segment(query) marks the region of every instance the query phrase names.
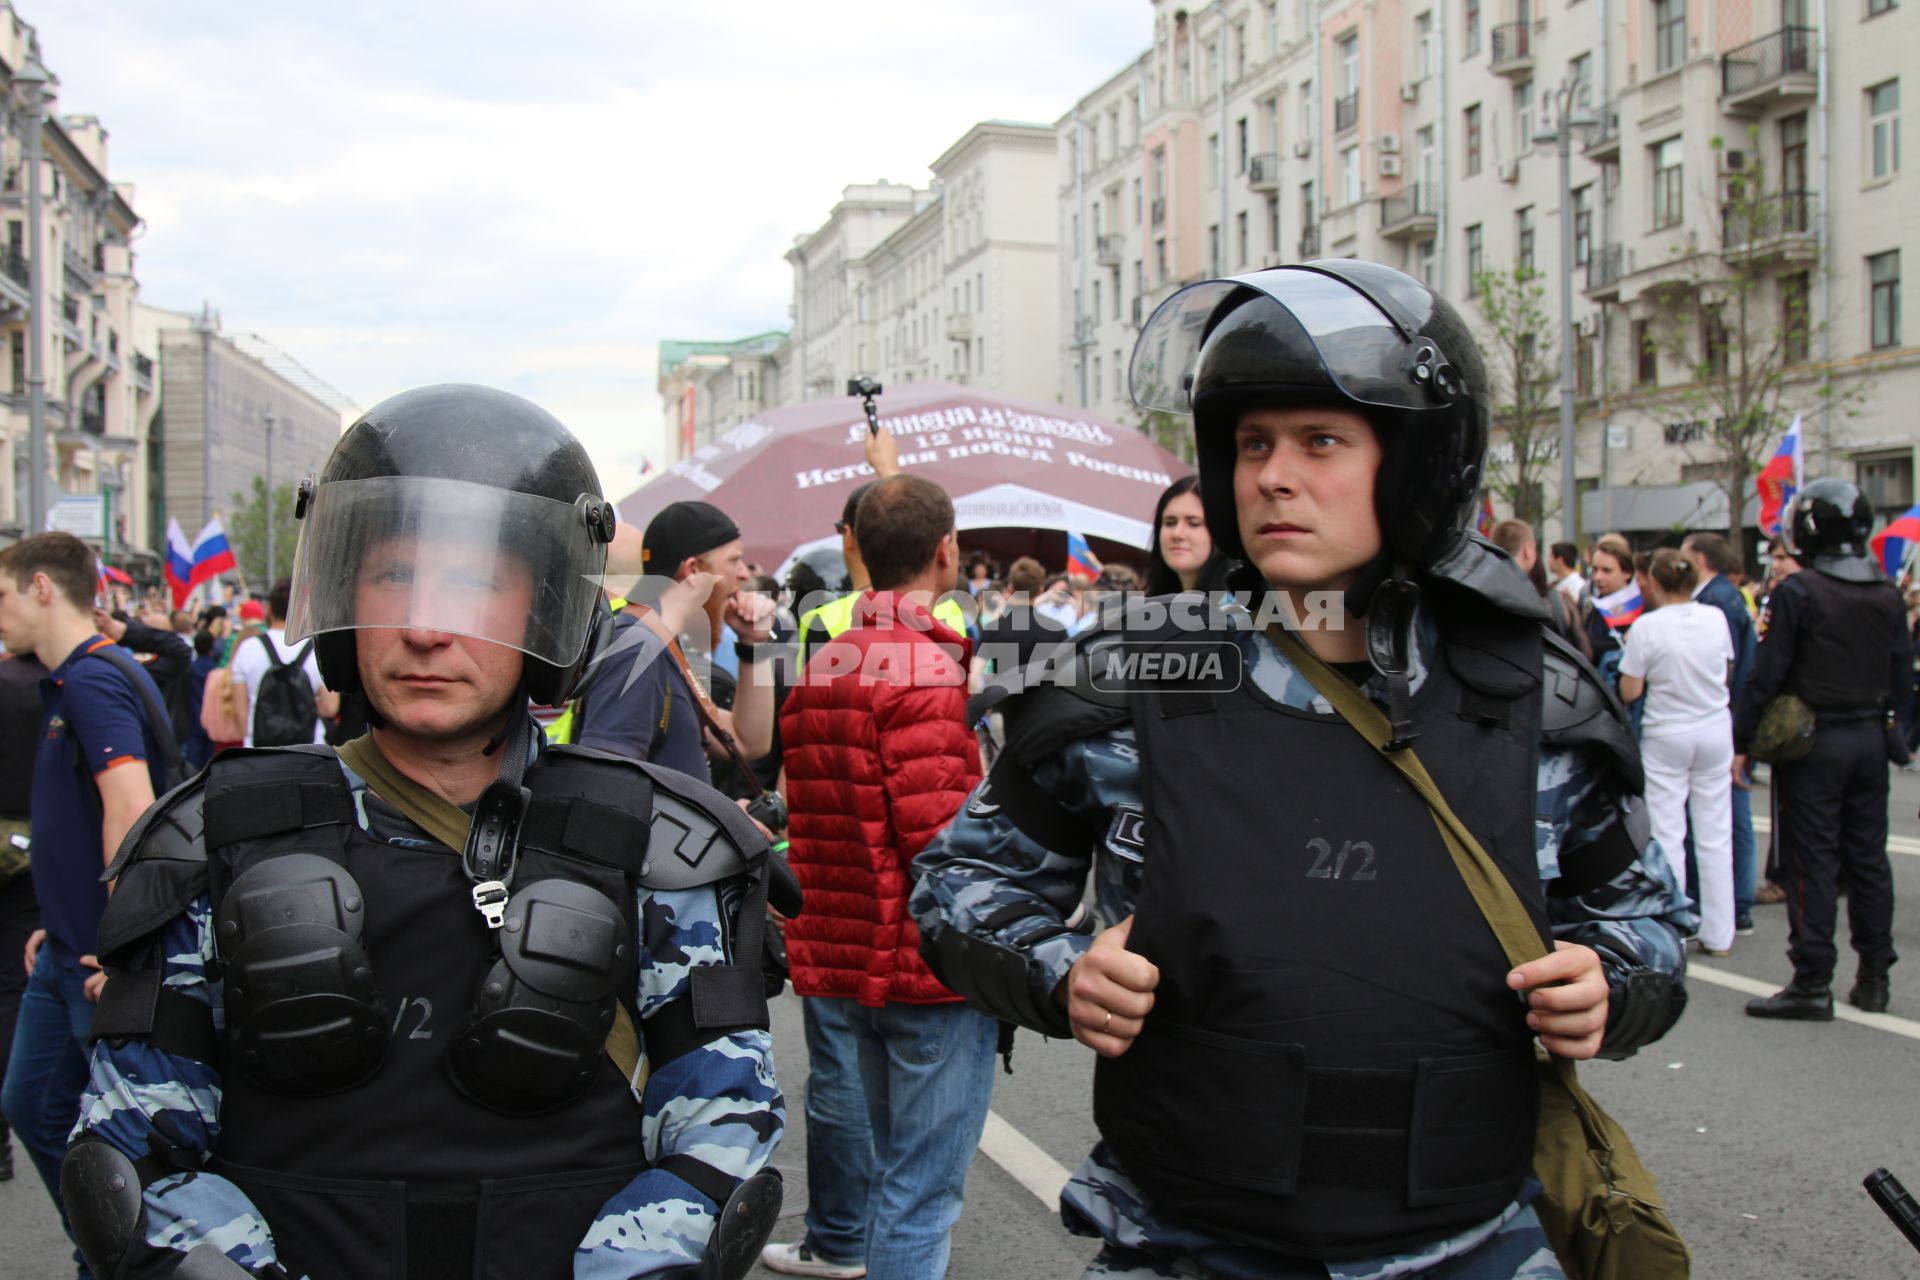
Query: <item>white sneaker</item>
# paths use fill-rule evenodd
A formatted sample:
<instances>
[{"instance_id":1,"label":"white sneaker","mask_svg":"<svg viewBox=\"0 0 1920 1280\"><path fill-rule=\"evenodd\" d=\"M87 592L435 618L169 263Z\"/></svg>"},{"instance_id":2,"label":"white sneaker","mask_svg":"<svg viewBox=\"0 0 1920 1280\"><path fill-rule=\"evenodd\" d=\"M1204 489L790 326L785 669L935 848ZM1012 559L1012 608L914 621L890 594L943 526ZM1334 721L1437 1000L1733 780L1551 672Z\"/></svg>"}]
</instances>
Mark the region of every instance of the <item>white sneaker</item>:
<instances>
[{"instance_id":1,"label":"white sneaker","mask_svg":"<svg viewBox=\"0 0 1920 1280\"><path fill-rule=\"evenodd\" d=\"M867 1273L863 1263L847 1264L829 1262L814 1254L806 1240L796 1242L768 1244L761 1252L761 1263L769 1269L780 1274L820 1278L824 1280L861 1280Z\"/></svg>"}]
</instances>

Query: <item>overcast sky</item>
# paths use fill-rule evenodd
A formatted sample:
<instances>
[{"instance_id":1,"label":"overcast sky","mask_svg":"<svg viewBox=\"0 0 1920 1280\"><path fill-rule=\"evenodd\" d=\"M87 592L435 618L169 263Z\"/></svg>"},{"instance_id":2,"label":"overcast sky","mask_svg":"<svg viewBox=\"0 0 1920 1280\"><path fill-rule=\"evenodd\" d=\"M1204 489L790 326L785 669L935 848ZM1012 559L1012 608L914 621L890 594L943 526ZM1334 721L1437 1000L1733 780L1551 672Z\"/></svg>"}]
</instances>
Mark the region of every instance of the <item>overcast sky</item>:
<instances>
[{"instance_id":1,"label":"overcast sky","mask_svg":"<svg viewBox=\"0 0 1920 1280\"><path fill-rule=\"evenodd\" d=\"M637 1L344 0L318 5L192 0L14 0L20 17L37 25L64 114L96 114L109 132L110 177L131 184L145 226L135 248L143 301L186 311L211 301L229 332L259 331L364 407L410 385L475 380L522 392L554 410L587 441L612 495L631 490L643 455L662 460L653 345L661 338L726 338L786 326L792 275L782 256L795 234L819 225L846 183L882 178L925 184L928 163L981 118L1052 121L1146 47L1152 14L1147 0L875 0L806 4L760 0L696 6Z\"/></svg>"}]
</instances>

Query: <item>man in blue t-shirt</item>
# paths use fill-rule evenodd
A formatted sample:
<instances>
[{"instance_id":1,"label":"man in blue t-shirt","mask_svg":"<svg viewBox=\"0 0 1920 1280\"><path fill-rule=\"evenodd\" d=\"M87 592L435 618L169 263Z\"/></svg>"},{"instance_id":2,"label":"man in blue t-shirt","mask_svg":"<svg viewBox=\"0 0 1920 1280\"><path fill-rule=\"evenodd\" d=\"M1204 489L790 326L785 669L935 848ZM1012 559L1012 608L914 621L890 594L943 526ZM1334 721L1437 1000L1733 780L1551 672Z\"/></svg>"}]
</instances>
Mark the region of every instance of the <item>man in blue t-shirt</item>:
<instances>
[{"instance_id":1,"label":"man in blue t-shirt","mask_svg":"<svg viewBox=\"0 0 1920 1280\"><path fill-rule=\"evenodd\" d=\"M70 534L50 531L0 551L0 639L11 652L34 652L49 670L40 687L42 709L31 803L31 873L42 925L28 939L24 960L31 973L17 1021L0 1107L59 1207L58 1170L86 1083L87 1035L104 977L92 953L107 894L100 875L127 832L156 796L161 755L136 678L158 698L150 677L91 655L113 643L96 631L92 612L98 562L92 549Z\"/></svg>"}]
</instances>

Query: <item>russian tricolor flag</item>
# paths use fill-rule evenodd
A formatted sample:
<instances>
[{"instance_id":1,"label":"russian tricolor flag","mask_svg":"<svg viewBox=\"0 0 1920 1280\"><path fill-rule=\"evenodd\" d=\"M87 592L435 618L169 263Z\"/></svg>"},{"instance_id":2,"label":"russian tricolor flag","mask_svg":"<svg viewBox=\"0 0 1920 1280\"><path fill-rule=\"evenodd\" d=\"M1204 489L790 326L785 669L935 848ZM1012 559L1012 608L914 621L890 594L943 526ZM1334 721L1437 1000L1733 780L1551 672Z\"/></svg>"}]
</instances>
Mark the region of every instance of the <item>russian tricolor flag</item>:
<instances>
[{"instance_id":1,"label":"russian tricolor flag","mask_svg":"<svg viewBox=\"0 0 1920 1280\"><path fill-rule=\"evenodd\" d=\"M1483 491L1481 506L1476 525L1476 531L1483 537L1491 538L1492 531L1497 523L1489 491Z\"/></svg>"},{"instance_id":2,"label":"russian tricolor flag","mask_svg":"<svg viewBox=\"0 0 1920 1280\"><path fill-rule=\"evenodd\" d=\"M1889 577L1898 578L1902 569L1920 541L1920 503L1893 520L1870 540L1873 552L1880 560Z\"/></svg>"},{"instance_id":3,"label":"russian tricolor flag","mask_svg":"<svg viewBox=\"0 0 1920 1280\"><path fill-rule=\"evenodd\" d=\"M1643 612L1644 605L1641 591L1637 583L1631 583L1615 592L1596 598L1595 604L1610 628L1619 629L1630 626Z\"/></svg>"},{"instance_id":4,"label":"russian tricolor flag","mask_svg":"<svg viewBox=\"0 0 1920 1280\"><path fill-rule=\"evenodd\" d=\"M193 551L177 518L169 518L166 534L166 551L163 571L172 593L174 609L182 608L193 587Z\"/></svg>"},{"instance_id":5,"label":"russian tricolor flag","mask_svg":"<svg viewBox=\"0 0 1920 1280\"><path fill-rule=\"evenodd\" d=\"M1804 457L1802 441L1802 418L1797 414L1783 441L1756 478L1756 486L1761 504L1758 522L1761 533L1769 539L1780 537L1782 515L1794 496L1804 485Z\"/></svg>"},{"instance_id":6,"label":"russian tricolor flag","mask_svg":"<svg viewBox=\"0 0 1920 1280\"><path fill-rule=\"evenodd\" d=\"M234 570L237 566L237 560L229 544L220 518L215 514L196 538L191 554L190 586L196 586L215 577L220 573Z\"/></svg>"},{"instance_id":7,"label":"russian tricolor flag","mask_svg":"<svg viewBox=\"0 0 1920 1280\"><path fill-rule=\"evenodd\" d=\"M1090 581L1097 579L1102 570L1102 565L1095 556L1084 535L1076 531L1069 531L1067 543L1067 560L1066 571L1071 578L1078 578Z\"/></svg>"}]
</instances>

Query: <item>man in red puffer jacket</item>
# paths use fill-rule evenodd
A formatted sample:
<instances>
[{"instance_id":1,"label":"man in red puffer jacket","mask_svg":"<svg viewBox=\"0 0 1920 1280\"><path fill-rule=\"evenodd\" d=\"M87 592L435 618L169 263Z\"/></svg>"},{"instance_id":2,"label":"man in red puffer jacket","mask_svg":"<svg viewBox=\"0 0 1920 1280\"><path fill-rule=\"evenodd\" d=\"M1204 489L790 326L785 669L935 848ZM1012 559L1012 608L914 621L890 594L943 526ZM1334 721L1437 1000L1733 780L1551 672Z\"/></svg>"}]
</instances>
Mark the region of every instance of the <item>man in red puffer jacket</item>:
<instances>
[{"instance_id":1,"label":"man in red puffer jacket","mask_svg":"<svg viewBox=\"0 0 1920 1280\"><path fill-rule=\"evenodd\" d=\"M874 585L856 602L853 625L811 656L780 717L790 808L790 861L807 894L807 911L786 927L794 990L806 998L818 1071L823 1046L841 1063L857 1062L871 1122L871 1151L808 1152L813 1185L869 1180L864 1229L864 1273L872 1280L937 1280L946 1269L949 1232L961 1209L965 1178L990 1102L998 1024L970 1008L934 978L920 957L918 931L907 911L912 859L946 826L982 775L978 747L964 717L970 642L930 615L936 598L955 587L960 560L952 502L939 486L907 474L877 482L859 504L854 533ZM770 1246L762 1260L785 1274L848 1277L863 1275L861 1257L833 1256L812 1239Z\"/></svg>"}]
</instances>

